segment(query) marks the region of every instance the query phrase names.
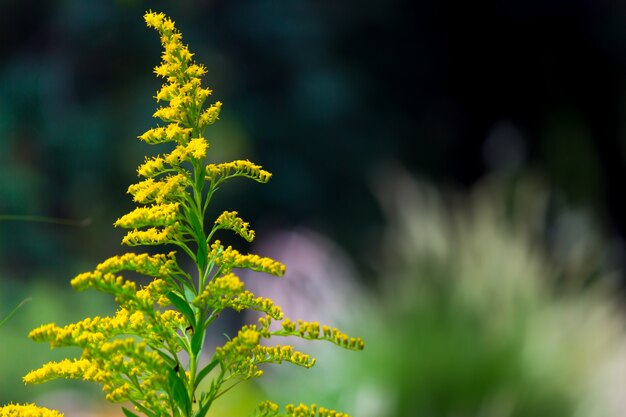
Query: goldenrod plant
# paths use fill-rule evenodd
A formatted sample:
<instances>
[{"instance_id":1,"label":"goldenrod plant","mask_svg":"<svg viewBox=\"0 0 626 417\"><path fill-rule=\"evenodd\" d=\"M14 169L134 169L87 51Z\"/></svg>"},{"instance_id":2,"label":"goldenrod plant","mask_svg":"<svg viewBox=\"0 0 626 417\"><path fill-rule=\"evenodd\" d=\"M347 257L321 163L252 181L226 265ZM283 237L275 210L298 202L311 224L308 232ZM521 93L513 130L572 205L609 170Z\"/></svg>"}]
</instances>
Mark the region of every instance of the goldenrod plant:
<instances>
[{"instance_id":1,"label":"goldenrod plant","mask_svg":"<svg viewBox=\"0 0 626 417\"><path fill-rule=\"evenodd\" d=\"M275 260L253 254L244 254L214 238L219 230L230 230L250 243L256 234L235 210L223 212L213 221L207 221L211 201L219 187L232 178L242 177L266 184L272 174L246 159L214 164L205 162L209 145L204 136L205 129L218 120L222 103L204 104L212 92L200 83L207 68L196 63L172 20L163 14L149 11L144 16L147 25L158 32L163 49L162 62L153 71L166 81L156 95L157 102L166 102L153 113L166 124L147 131L138 138L147 144L170 146L169 152L147 158L137 171L141 180L127 189L139 207L115 221L115 226L130 229L121 242L127 246L168 245L176 249L157 253L127 253L107 259L90 272L80 274L70 282L77 291L92 289L113 295L120 308L112 317L93 317L68 325L46 324L29 332L31 340L48 342L52 348L74 346L82 350L79 358L50 362L26 375L23 380L31 385L59 378L80 379L101 384L108 401L131 403L135 409L122 408L126 416L204 417L214 402L239 383L262 376L261 365L288 362L308 369L316 363L314 358L287 345L269 344L270 339L293 336L308 340L325 340L350 350L363 350L364 342L320 323L286 319L281 309L270 299L258 296L247 290L235 271L242 268L282 277L286 266ZM225 309L258 311L262 314L257 323L245 325L221 346L210 352L204 347L207 330ZM314 405L287 405L282 412L273 402L263 402L253 412L253 416L331 416L340 417L346 414ZM144 287L124 276L130 272L153 278ZM193 271L184 270L181 258L190 258Z\"/></svg>"}]
</instances>

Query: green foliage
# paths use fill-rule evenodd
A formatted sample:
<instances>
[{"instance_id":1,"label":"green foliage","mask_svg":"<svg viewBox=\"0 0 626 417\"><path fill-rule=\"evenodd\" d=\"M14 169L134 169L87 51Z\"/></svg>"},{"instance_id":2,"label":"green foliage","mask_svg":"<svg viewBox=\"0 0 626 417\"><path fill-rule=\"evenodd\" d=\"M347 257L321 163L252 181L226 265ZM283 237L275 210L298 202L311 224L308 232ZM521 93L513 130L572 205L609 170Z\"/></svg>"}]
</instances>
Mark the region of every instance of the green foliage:
<instances>
[{"instance_id":1,"label":"green foliage","mask_svg":"<svg viewBox=\"0 0 626 417\"><path fill-rule=\"evenodd\" d=\"M376 191L388 220L377 261L380 286L375 293L349 294L356 301L344 306L350 313L348 327L366 337L369 345L356 362L353 357L341 358L330 352L319 356L320 366L315 369L317 378L332 382L342 394L324 399L328 404L354 407L360 417L432 417L465 416L514 417L537 416L620 416L623 412L622 388L626 380L619 370L624 368L626 337L622 309L611 282L605 246L588 216L573 208L554 213L546 211L547 190L537 182L528 180L513 184L493 179L484 182L469 194L449 195L424 184L415 184L410 178L385 172ZM305 388L313 396L329 391L328 383L321 387L314 378L285 383L283 370L277 369L277 376L266 389L278 393L280 401L294 394L291 387ZM540 234L549 215L556 217L552 230L553 246L546 248ZM337 296L345 300L349 295L341 293Z\"/></svg>"}]
</instances>

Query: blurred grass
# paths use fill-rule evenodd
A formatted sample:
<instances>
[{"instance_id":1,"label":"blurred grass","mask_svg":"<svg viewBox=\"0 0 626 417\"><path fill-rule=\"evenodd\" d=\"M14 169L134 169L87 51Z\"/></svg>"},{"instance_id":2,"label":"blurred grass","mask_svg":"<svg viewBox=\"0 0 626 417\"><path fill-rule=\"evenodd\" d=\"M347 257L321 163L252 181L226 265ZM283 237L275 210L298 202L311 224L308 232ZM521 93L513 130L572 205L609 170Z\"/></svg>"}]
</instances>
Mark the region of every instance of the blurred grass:
<instances>
[{"instance_id":1,"label":"blurred grass","mask_svg":"<svg viewBox=\"0 0 626 417\"><path fill-rule=\"evenodd\" d=\"M622 416L626 414L619 387L626 383L626 341L622 305L617 301L607 246L592 219L576 208L565 208L556 213L549 211L551 194L540 182L529 179L517 182L494 178L485 181L468 195L446 193L424 184L418 184L394 168L380 173L383 178L377 185L377 193L388 219L379 251L370 257L379 272L379 288L371 293L354 288L336 296L344 301L343 326L366 340L366 351L354 354L322 346L302 347L320 358L311 373L280 367L269 372L271 381L265 386L269 396L284 402L302 399L335 407L360 417L433 417ZM289 295L294 303L305 303L310 294ZM543 234L548 224L559 225L550 228L551 245ZM340 277L334 276L325 281L330 285Z\"/></svg>"}]
</instances>

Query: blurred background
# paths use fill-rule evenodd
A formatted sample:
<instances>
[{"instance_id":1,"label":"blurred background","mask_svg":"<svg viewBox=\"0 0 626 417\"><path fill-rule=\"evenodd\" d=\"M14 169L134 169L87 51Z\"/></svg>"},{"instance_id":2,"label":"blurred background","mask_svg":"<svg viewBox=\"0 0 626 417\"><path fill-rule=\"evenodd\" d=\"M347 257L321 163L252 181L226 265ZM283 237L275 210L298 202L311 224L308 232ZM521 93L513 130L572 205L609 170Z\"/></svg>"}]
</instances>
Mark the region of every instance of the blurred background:
<instances>
[{"instance_id":1,"label":"blurred background","mask_svg":"<svg viewBox=\"0 0 626 417\"><path fill-rule=\"evenodd\" d=\"M81 227L0 220L0 318L26 297L33 297L0 331L0 402L33 401L62 409L69 415L121 415L117 408L105 405L98 388L82 383L55 382L24 388L20 377L45 362L78 352L49 350L26 339L28 330L48 321L64 324L95 314L111 314L116 306L103 294L71 292L69 279L124 249L118 245L124 233L111 224L134 206L125 192L145 154L161 152L134 139L153 125L154 95L161 84L150 71L159 62L160 44L141 19L146 8L166 12L176 21L197 61L207 65L206 83L224 105L220 121L208 130L212 162L249 158L275 174L268 186L242 181L222 189L214 214L233 208L252 223L259 237L252 247L239 246L286 262L289 272L283 281L253 276L245 279L260 295L273 295L291 316L337 324L366 339L366 351L356 354L320 345L301 347L318 355L318 366L307 371L285 366L269 370L264 385L249 384L221 405L214 415L246 416L260 399L315 402L343 409L356 417L537 416L626 416L626 403L621 399L626 380L626 340L623 302L626 223L626 194L621 190L626 167L626 7L619 2L580 0L459 2L448 0L282 1L0 0L0 214L44 216L85 221ZM234 332L227 326L211 337L219 344L221 332Z\"/></svg>"}]
</instances>

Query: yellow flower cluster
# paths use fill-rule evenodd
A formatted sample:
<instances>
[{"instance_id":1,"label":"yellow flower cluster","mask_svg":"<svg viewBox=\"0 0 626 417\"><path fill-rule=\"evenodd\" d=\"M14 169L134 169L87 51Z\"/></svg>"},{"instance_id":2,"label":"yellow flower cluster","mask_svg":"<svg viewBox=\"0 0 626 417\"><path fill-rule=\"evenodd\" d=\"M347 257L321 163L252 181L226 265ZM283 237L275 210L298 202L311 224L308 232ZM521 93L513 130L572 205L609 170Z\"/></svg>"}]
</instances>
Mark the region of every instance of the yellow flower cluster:
<instances>
[{"instance_id":1,"label":"yellow flower cluster","mask_svg":"<svg viewBox=\"0 0 626 417\"><path fill-rule=\"evenodd\" d=\"M152 342L155 347L167 346L175 350L179 350L177 334L177 330L185 327L185 321L179 312L171 310L151 312L137 311L120 308L113 317L99 317L87 318L81 321L61 327L57 326L53 323L43 325L32 330L29 334L29 338L38 342L47 341L51 347L76 346L84 348L95 349L104 342L123 334L134 334Z\"/></svg>"},{"instance_id":2,"label":"yellow flower cluster","mask_svg":"<svg viewBox=\"0 0 626 417\"><path fill-rule=\"evenodd\" d=\"M227 305L237 311L241 311L245 309L253 310L263 312L272 318L278 320L282 319L283 315L282 309L274 303L270 298L258 297L251 292L246 290L231 300Z\"/></svg>"},{"instance_id":3,"label":"yellow flower cluster","mask_svg":"<svg viewBox=\"0 0 626 417\"><path fill-rule=\"evenodd\" d=\"M51 380L60 378L73 379L82 379L95 382L103 382L107 380L110 375L105 371L100 369L88 359L65 359L59 362L48 362L40 368L30 372L23 377L23 381L28 384L39 384Z\"/></svg>"},{"instance_id":4,"label":"yellow flower cluster","mask_svg":"<svg viewBox=\"0 0 626 417\"><path fill-rule=\"evenodd\" d=\"M222 103L217 101L202 112L199 119L199 126L207 126L212 124L219 119L219 114L221 109Z\"/></svg>"},{"instance_id":5,"label":"yellow flower cluster","mask_svg":"<svg viewBox=\"0 0 626 417\"><path fill-rule=\"evenodd\" d=\"M131 253L127 253L120 256L114 256L97 265L96 270L100 274L111 273L116 273L124 270L136 272L143 275L150 276L168 277L175 273L179 268L176 262L175 253L173 251L166 254L160 254L150 255L146 253L141 254Z\"/></svg>"},{"instance_id":6,"label":"yellow flower cluster","mask_svg":"<svg viewBox=\"0 0 626 417\"><path fill-rule=\"evenodd\" d=\"M259 345L261 334L254 324L249 326L244 326L239 330L238 335L229 341L223 347L217 347L215 351L215 357L221 361L229 371L232 377L237 377L247 379L261 376L263 373L253 361L252 351Z\"/></svg>"},{"instance_id":7,"label":"yellow flower cluster","mask_svg":"<svg viewBox=\"0 0 626 417\"><path fill-rule=\"evenodd\" d=\"M176 203L155 204L149 207L139 207L118 219L113 225L117 227L128 228L138 228L148 226L166 226L171 225L179 219L179 203L175 202Z\"/></svg>"},{"instance_id":8,"label":"yellow flower cluster","mask_svg":"<svg viewBox=\"0 0 626 417\"><path fill-rule=\"evenodd\" d=\"M127 233L122 240L122 243L129 246L148 245L158 245L178 242L181 237L181 231L179 223L176 222L173 224L160 229L154 227L144 230L135 229Z\"/></svg>"},{"instance_id":9,"label":"yellow flower cluster","mask_svg":"<svg viewBox=\"0 0 626 417\"><path fill-rule=\"evenodd\" d=\"M352 350L361 350L365 347L362 339L349 336L336 328L331 328L325 325L321 327L321 331L319 322L308 322L300 320L294 322L287 318L282 321L282 331L275 332L272 334L283 335L291 335L313 340L317 339L330 341L344 348Z\"/></svg>"},{"instance_id":10,"label":"yellow flower cluster","mask_svg":"<svg viewBox=\"0 0 626 417\"><path fill-rule=\"evenodd\" d=\"M190 184L188 177L182 174L166 176L164 179L155 181L152 177L128 187L128 193L132 195L135 202L145 204L153 202L158 204L178 198Z\"/></svg>"},{"instance_id":11,"label":"yellow flower cluster","mask_svg":"<svg viewBox=\"0 0 626 417\"><path fill-rule=\"evenodd\" d=\"M93 288L103 292L113 294L117 302L123 305L134 298L136 290L136 284L112 273L102 273L98 271L81 273L70 281L73 288L79 291L85 290L89 288Z\"/></svg>"},{"instance_id":12,"label":"yellow flower cluster","mask_svg":"<svg viewBox=\"0 0 626 417\"><path fill-rule=\"evenodd\" d=\"M148 178L156 176L164 172L166 168L165 165L166 161L160 156L150 158L146 157L144 163L137 168L138 175L144 177Z\"/></svg>"},{"instance_id":13,"label":"yellow flower cluster","mask_svg":"<svg viewBox=\"0 0 626 417\"><path fill-rule=\"evenodd\" d=\"M229 273L212 279L204 290L193 301L194 305L201 308L205 306L216 312L218 312L226 308L230 308L236 311L242 311L246 309L264 312L272 318L277 319L281 319L283 315L282 310L270 299L256 296L251 292L245 289L244 283L233 273Z\"/></svg>"},{"instance_id":14,"label":"yellow flower cluster","mask_svg":"<svg viewBox=\"0 0 626 417\"><path fill-rule=\"evenodd\" d=\"M208 147L208 142L203 138L194 138L185 145L181 144L176 147L172 152L164 156L164 161L172 166L177 166L184 162L193 159L201 160L205 158Z\"/></svg>"},{"instance_id":15,"label":"yellow flower cluster","mask_svg":"<svg viewBox=\"0 0 626 417\"><path fill-rule=\"evenodd\" d=\"M259 410L258 416L261 417L265 417L276 416L279 411L279 406L276 404L270 401L264 401L259 404L258 405L258 412Z\"/></svg>"},{"instance_id":16,"label":"yellow flower cluster","mask_svg":"<svg viewBox=\"0 0 626 417\"><path fill-rule=\"evenodd\" d=\"M148 26L157 30L161 36L160 40L163 47L162 63L153 70L157 76L164 78L166 82L156 96L157 101L169 101L169 106L159 108L154 115L166 122L180 123L186 126L195 126L198 122L198 127L202 129L217 120L221 103L217 103L202 112L202 107L206 99L211 93L210 89L202 88L200 79L206 72L206 68L194 62L187 46L182 44L182 35L175 27L174 22L162 13L147 12L144 17Z\"/></svg>"},{"instance_id":17,"label":"yellow flower cluster","mask_svg":"<svg viewBox=\"0 0 626 417\"><path fill-rule=\"evenodd\" d=\"M229 273L212 279L199 296L198 296L193 300L193 304L199 307L206 305L214 309L222 309L226 307L227 303L244 291L245 285L234 273Z\"/></svg>"},{"instance_id":18,"label":"yellow flower cluster","mask_svg":"<svg viewBox=\"0 0 626 417\"><path fill-rule=\"evenodd\" d=\"M290 404L285 407L287 413L287 417L350 417L348 414L329 409L323 407L319 407L314 404L309 406L302 404L295 406Z\"/></svg>"},{"instance_id":19,"label":"yellow flower cluster","mask_svg":"<svg viewBox=\"0 0 626 417\"><path fill-rule=\"evenodd\" d=\"M289 404L285 407L286 414L279 414L279 406L271 401L264 401L258 405L258 417L350 417L348 414L335 411L335 410L319 407L315 403L309 406L302 404L297 405Z\"/></svg>"},{"instance_id":20,"label":"yellow flower cluster","mask_svg":"<svg viewBox=\"0 0 626 417\"><path fill-rule=\"evenodd\" d=\"M166 127L159 127L151 129L137 137L141 140L149 144L157 144L169 142L187 143L192 132L192 129L183 127L178 123L171 123Z\"/></svg>"},{"instance_id":21,"label":"yellow flower cluster","mask_svg":"<svg viewBox=\"0 0 626 417\"><path fill-rule=\"evenodd\" d=\"M51 410L43 407L39 407L33 404L9 404L4 406L0 406L0 417L63 417L63 414L55 410Z\"/></svg>"},{"instance_id":22,"label":"yellow flower cluster","mask_svg":"<svg viewBox=\"0 0 626 417\"><path fill-rule=\"evenodd\" d=\"M167 255L161 254L154 255L129 253L119 256L112 257L98 265L94 271L82 273L72 279L71 284L76 290L81 291L91 288L114 295L117 302L124 307L130 307L147 311L152 311L154 302L164 305L163 298L171 289L170 285L166 280L170 280L180 269L177 264L174 251ZM146 287L138 291L135 283L115 274L123 270L133 271L148 276L159 276L164 279L156 279Z\"/></svg>"},{"instance_id":23,"label":"yellow flower cluster","mask_svg":"<svg viewBox=\"0 0 626 417\"><path fill-rule=\"evenodd\" d=\"M263 372L258 368L258 364L269 363L279 364L283 362L289 362L302 367L309 368L315 364L315 358L301 352L295 351L292 346L264 346L260 345L260 338L270 338L269 328L259 328L255 325L243 326L238 335L229 341L224 346L216 348L216 357L220 359L230 372L230 377L238 377L244 379L261 376ZM265 321L264 324L269 324L269 321Z\"/></svg>"},{"instance_id":24,"label":"yellow flower cluster","mask_svg":"<svg viewBox=\"0 0 626 417\"><path fill-rule=\"evenodd\" d=\"M285 265L268 257L261 257L255 254L251 254L243 255L238 251L229 246L225 248L221 245L221 241L217 240L211 245L211 250L209 254L209 259L212 259L220 267L223 272L229 272L234 268L243 268L255 271L268 273L277 276L283 276L286 270Z\"/></svg>"},{"instance_id":25,"label":"yellow flower cluster","mask_svg":"<svg viewBox=\"0 0 626 417\"><path fill-rule=\"evenodd\" d=\"M283 362L289 362L293 364L307 368L314 366L316 359L307 354L301 353L303 352L294 351L293 347L288 345L265 346L257 345L252 351L252 361L254 364L269 363L279 364Z\"/></svg>"},{"instance_id":26,"label":"yellow flower cluster","mask_svg":"<svg viewBox=\"0 0 626 417\"><path fill-rule=\"evenodd\" d=\"M137 342L132 338L126 338L96 343L84 348L81 359L65 359L59 362L50 362L27 374L23 379L25 383L36 384L59 378L76 379L100 383L107 394L107 400L119 402L130 400L135 400L145 403L154 410L160 409L164 411L166 407L161 394L167 383L161 372L165 364L158 352L148 348L146 342Z\"/></svg>"},{"instance_id":27,"label":"yellow flower cluster","mask_svg":"<svg viewBox=\"0 0 626 417\"><path fill-rule=\"evenodd\" d=\"M254 230L249 229L249 223L244 221L239 217L237 211L224 211L215 221L216 229L228 229L233 231L249 242L252 242L255 236Z\"/></svg>"},{"instance_id":28,"label":"yellow flower cluster","mask_svg":"<svg viewBox=\"0 0 626 417\"><path fill-rule=\"evenodd\" d=\"M261 183L267 183L271 177L273 175L267 171L263 170L261 166L255 164L247 160L238 160L230 162L217 164L210 164L205 167L207 180L217 183L227 179L239 176L249 178Z\"/></svg>"}]
</instances>

